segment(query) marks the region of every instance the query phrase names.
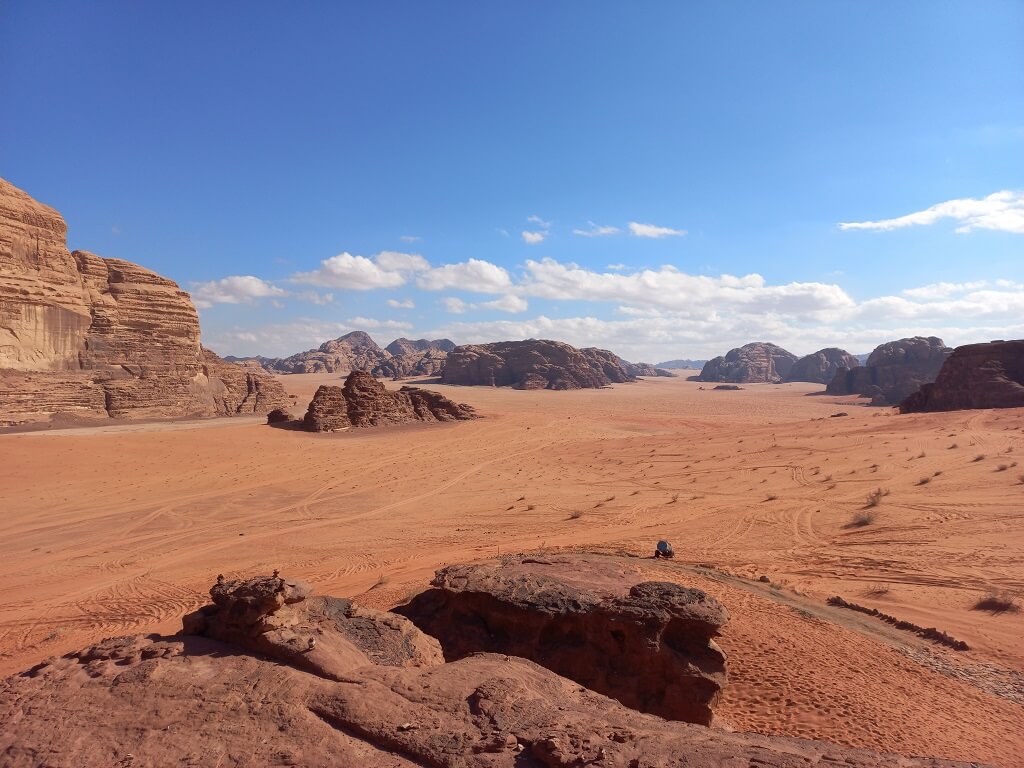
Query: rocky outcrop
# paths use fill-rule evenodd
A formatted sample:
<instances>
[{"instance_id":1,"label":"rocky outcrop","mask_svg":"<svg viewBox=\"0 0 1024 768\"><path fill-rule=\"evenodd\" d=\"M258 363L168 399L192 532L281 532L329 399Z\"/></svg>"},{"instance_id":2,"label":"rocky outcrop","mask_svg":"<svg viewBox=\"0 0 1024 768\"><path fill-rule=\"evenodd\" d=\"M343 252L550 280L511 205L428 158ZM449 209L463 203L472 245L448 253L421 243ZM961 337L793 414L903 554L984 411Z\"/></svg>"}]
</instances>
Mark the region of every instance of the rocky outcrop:
<instances>
[{"instance_id":1,"label":"rocky outcrop","mask_svg":"<svg viewBox=\"0 0 1024 768\"><path fill-rule=\"evenodd\" d=\"M359 607L349 601L311 595L305 585L276 575L238 581L222 580L211 590L213 604L186 618L184 633L176 636L132 636L109 639L0 681L0 762L11 768L34 768L41 765L120 766L206 765L401 768L517 768L573 768L584 765L709 768L733 764L763 768L834 765L886 768L956 768L965 764L926 758L911 758L799 739L728 732L641 714L523 658L485 653L445 664L437 643L400 616Z\"/></svg>"},{"instance_id":2,"label":"rocky outcrop","mask_svg":"<svg viewBox=\"0 0 1024 768\"><path fill-rule=\"evenodd\" d=\"M635 377L676 377L676 374L662 368L659 368L647 363L633 363L623 360L623 366L629 375Z\"/></svg>"},{"instance_id":3,"label":"rocky outcrop","mask_svg":"<svg viewBox=\"0 0 1024 768\"><path fill-rule=\"evenodd\" d=\"M438 571L430 589L395 611L410 618L420 629L440 640L446 659L452 661L483 651L526 657L593 690L616 699L628 707L672 719L709 725L726 679L726 658L713 640L728 619L727 609L703 592L668 583L644 581L636 570L596 558L566 557L543 559L518 557L494 564L451 566Z\"/></svg>"},{"instance_id":4,"label":"rocky outcrop","mask_svg":"<svg viewBox=\"0 0 1024 768\"><path fill-rule=\"evenodd\" d=\"M856 367L860 364L856 357L845 350L838 348L825 348L796 360L788 374L784 377L785 381L822 383L826 384L830 383L840 368L851 369Z\"/></svg>"},{"instance_id":5,"label":"rocky outcrop","mask_svg":"<svg viewBox=\"0 0 1024 768\"><path fill-rule=\"evenodd\" d=\"M387 390L383 384L366 372L356 371L348 376L343 387L321 385L313 398L304 419L304 427L311 431L335 431L356 427L367 427L421 421L452 421L476 418L475 410L467 405L456 403L436 392L406 386L395 392Z\"/></svg>"},{"instance_id":6,"label":"rocky outcrop","mask_svg":"<svg viewBox=\"0 0 1024 768\"><path fill-rule=\"evenodd\" d=\"M430 340L424 339L410 340L403 337L395 340L388 344L385 350L394 357L398 357L425 352L438 352L446 354L454 349L456 345L450 339L442 339Z\"/></svg>"},{"instance_id":7,"label":"rocky outcrop","mask_svg":"<svg viewBox=\"0 0 1024 768\"><path fill-rule=\"evenodd\" d=\"M458 346L450 353L441 376L442 383L461 385L507 386L519 389L548 389L563 390L602 387L636 380L626 370L622 360L609 351L592 348L578 349L562 342L532 339L524 341L509 341L486 344Z\"/></svg>"},{"instance_id":8,"label":"rocky outcrop","mask_svg":"<svg viewBox=\"0 0 1024 768\"><path fill-rule=\"evenodd\" d=\"M695 380L710 382L755 383L779 383L785 380L797 360L796 356L775 344L764 342L754 342L731 350L724 356L717 357L707 362Z\"/></svg>"},{"instance_id":9,"label":"rocky outcrop","mask_svg":"<svg viewBox=\"0 0 1024 768\"><path fill-rule=\"evenodd\" d=\"M230 415L241 413L263 413L288 401L281 386L269 376L230 365L201 346L198 316L189 296L172 281L135 264L82 251L69 252L66 246L66 224L57 212L41 204L7 182L0 179L0 424L14 424L45 420L58 413L129 418Z\"/></svg>"},{"instance_id":10,"label":"rocky outcrop","mask_svg":"<svg viewBox=\"0 0 1024 768\"><path fill-rule=\"evenodd\" d=\"M374 377L398 379L409 377L438 375L442 371L447 359L448 353L442 350L429 349L421 351L417 351L392 357L376 365L371 371Z\"/></svg>"},{"instance_id":11,"label":"rocky outcrop","mask_svg":"<svg viewBox=\"0 0 1024 768\"><path fill-rule=\"evenodd\" d=\"M900 412L905 413L970 409L1024 407L1024 340L1000 341L958 346L945 361L934 382L922 385L918 391L911 394L900 403Z\"/></svg>"},{"instance_id":12,"label":"rocky outcrop","mask_svg":"<svg viewBox=\"0 0 1024 768\"><path fill-rule=\"evenodd\" d=\"M266 370L282 373L323 373L348 372L357 370L368 371L389 358L390 354L383 349L367 334L361 331L353 331L338 338L323 343L318 348L295 354L285 358L256 358Z\"/></svg>"},{"instance_id":13,"label":"rocky outcrop","mask_svg":"<svg viewBox=\"0 0 1024 768\"><path fill-rule=\"evenodd\" d=\"M832 395L857 395L871 398L872 405L895 405L919 389L922 385L935 380L946 359L954 351L936 337L912 337L882 344L871 353L865 366L848 369L840 369L826 388L826 393Z\"/></svg>"}]
</instances>

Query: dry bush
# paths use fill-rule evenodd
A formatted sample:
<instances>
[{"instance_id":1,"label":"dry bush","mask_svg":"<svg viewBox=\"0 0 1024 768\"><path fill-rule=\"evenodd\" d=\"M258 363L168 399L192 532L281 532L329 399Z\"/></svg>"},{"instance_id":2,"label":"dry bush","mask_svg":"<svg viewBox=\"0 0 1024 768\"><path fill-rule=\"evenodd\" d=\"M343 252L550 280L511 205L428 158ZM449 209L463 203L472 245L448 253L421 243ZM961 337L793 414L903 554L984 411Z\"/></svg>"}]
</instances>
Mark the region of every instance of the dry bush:
<instances>
[{"instance_id":1,"label":"dry bush","mask_svg":"<svg viewBox=\"0 0 1024 768\"><path fill-rule=\"evenodd\" d=\"M881 502L882 498L890 494L888 489L877 488L867 496L865 508L870 508L878 506Z\"/></svg>"},{"instance_id":2,"label":"dry bush","mask_svg":"<svg viewBox=\"0 0 1024 768\"><path fill-rule=\"evenodd\" d=\"M958 446L958 444L954 442L949 447L948 445L948 449L956 449Z\"/></svg>"},{"instance_id":3,"label":"dry bush","mask_svg":"<svg viewBox=\"0 0 1024 768\"><path fill-rule=\"evenodd\" d=\"M765 501L773 501L778 499L778 496L774 494L771 494L766 497Z\"/></svg>"},{"instance_id":4,"label":"dry bush","mask_svg":"<svg viewBox=\"0 0 1024 768\"><path fill-rule=\"evenodd\" d=\"M1021 608L1019 600L1017 596L1004 591L991 591L978 600L973 607L973 610L981 610L988 611L994 614L1008 613L1016 613L1020 612Z\"/></svg>"},{"instance_id":5,"label":"dry bush","mask_svg":"<svg viewBox=\"0 0 1024 768\"><path fill-rule=\"evenodd\" d=\"M979 462L985 459L985 454L977 454L972 461L975 462Z\"/></svg>"},{"instance_id":6,"label":"dry bush","mask_svg":"<svg viewBox=\"0 0 1024 768\"><path fill-rule=\"evenodd\" d=\"M570 513L568 520L573 520L581 518L583 515L583 511L579 510L575 510Z\"/></svg>"},{"instance_id":7,"label":"dry bush","mask_svg":"<svg viewBox=\"0 0 1024 768\"><path fill-rule=\"evenodd\" d=\"M866 596L881 596L889 593L891 588L887 585L877 583L873 583L866 588L862 594Z\"/></svg>"},{"instance_id":8,"label":"dry bush","mask_svg":"<svg viewBox=\"0 0 1024 768\"><path fill-rule=\"evenodd\" d=\"M851 525L855 527L863 527L869 525L874 522L877 516L877 513L870 509L862 509L855 512L851 521Z\"/></svg>"},{"instance_id":9,"label":"dry bush","mask_svg":"<svg viewBox=\"0 0 1024 768\"><path fill-rule=\"evenodd\" d=\"M925 477L920 478L916 484L916 485L920 486L928 484L931 480L933 478L929 477L925 476Z\"/></svg>"},{"instance_id":10,"label":"dry bush","mask_svg":"<svg viewBox=\"0 0 1024 768\"><path fill-rule=\"evenodd\" d=\"M998 464L995 470L996 472L1000 472L1008 470L1010 468L1008 464L1003 463L999 463L1001 464Z\"/></svg>"},{"instance_id":11,"label":"dry bush","mask_svg":"<svg viewBox=\"0 0 1024 768\"><path fill-rule=\"evenodd\" d=\"M679 500L679 495L680 494L676 493L674 494L673 494L669 503L675 503Z\"/></svg>"}]
</instances>

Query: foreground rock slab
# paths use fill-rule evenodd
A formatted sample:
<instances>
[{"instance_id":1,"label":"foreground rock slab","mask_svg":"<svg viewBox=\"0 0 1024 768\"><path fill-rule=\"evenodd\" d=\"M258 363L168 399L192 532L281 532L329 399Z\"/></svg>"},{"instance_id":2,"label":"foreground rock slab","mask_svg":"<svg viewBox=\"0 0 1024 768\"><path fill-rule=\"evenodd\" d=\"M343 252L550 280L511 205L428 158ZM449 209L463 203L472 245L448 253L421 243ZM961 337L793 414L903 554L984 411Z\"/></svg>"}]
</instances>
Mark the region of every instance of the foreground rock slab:
<instances>
[{"instance_id":1,"label":"foreground rock slab","mask_svg":"<svg viewBox=\"0 0 1024 768\"><path fill-rule=\"evenodd\" d=\"M214 603L184 620L190 635L112 638L0 682L0 764L10 768L82 766L156 767L161 766L333 766L471 768L567 768L588 765L639 768L753 766L760 768L844 767L849 768L955 768L963 763L888 755L812 741L730 733L641 714L524 659L485 653L444 664L437 643L400 616L356 607L348 601L311 596L307 585L275 575L244 580L219 580L210 592Z\"/></svg>"},{"instance_id":2,"label":"foreground rock slab","mask_svg":"<svg viewBox=\"0 0 1024 768\"><path fill-rule=\"evenodd\" d=\"M437 572L432 588L396 610L441 642L447 660L456 660L478 652L496 652L528 658L595 691L612 697L629 707L671 719L709 725L726 681L726 658L713 639L729 618L725 607L701 591L670 583L643 581L638 569L605 559L584 557L513 557L496 563L450 566Z\"/></svg>"},{"instance_id":3,"label":"foreground rock slab","mask_svg":"<svg viewBox=\"0 0 1024 768\"><path fill-rule=\"evenodd\" d=\"M309 431L334 431L357 427L367 427L423 421L456 421L478 418L472 406L457 403L436 392L415 387L404 386L397 392L390 391L369 373L357 371L348 376L343 387L320 385L311 402L302 424Z\"/></svg>"}]
</instances>

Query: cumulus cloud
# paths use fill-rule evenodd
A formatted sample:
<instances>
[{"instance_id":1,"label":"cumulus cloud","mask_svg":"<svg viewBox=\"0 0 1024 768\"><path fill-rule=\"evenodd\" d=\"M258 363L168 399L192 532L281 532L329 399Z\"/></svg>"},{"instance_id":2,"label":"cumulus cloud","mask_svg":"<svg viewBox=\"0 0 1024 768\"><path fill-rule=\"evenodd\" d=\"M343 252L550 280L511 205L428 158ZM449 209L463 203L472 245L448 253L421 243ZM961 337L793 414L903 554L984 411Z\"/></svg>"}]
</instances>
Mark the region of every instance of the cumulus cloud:
<instances>
[{"instance_id":1,"label":"cumulus cloud","mask_svg":"<svg viewBox=\"0 0 1024 768\"><path fill-rule=\"evenodd\" d=\"M205 309L217 304L234 304L249 303L257 299L288 296L286 291L258 277L248 275L244 276L230 276L217 280L191 283L191 295L196 306Z\"/></svg>"},{"instance_id":2,"label":"cumulus cloud","mask_svg":"<svg viewBox=\"0 0 1024 768\"><path fill-rule=\"evenodd\" d=\"M603 226L595 224L593 221L588 221L588 229L575 228L572 231L574 235L586 237L601 237L614 235L620 232L619 228L612 226Z\"/></svg>"},{"instance_id":3,"label":"cumulus cloud","mask_svg":"<svg viewBox=\"0 0 1024 768\"><path fill-rule=\"evenodd\" d=\"M532 215L527 217L528 222L536 224L541 228L546 230L551 228L552 224L550 221L547 221L536 215Z\"/></svg>"},{"instance_id":4,"label":"cumulus cloud","mask_svg":"<svg viewBox=\"0 0 1024 768\"><path fill-rule=\"evenodd\" d=\"M629 222L628 226L632 234L637 237L650 238L658 239L673 236L682 236L686 234L686 230L681 230L657 225L634 222Z\"/></svg>"},{"instance_id":5,"label":"cumulus cloud","mask_svg":"<svg viewBox=\"0 0 1024 768\"><path fill-rule=\"evenodd\" d=\"M529 245L535 245L544 241L548 234L547 232L541 231L527 231L523 230L521 234L523 241Z\"/></svg>"},{"instance_id":6,"label":"cumulus cloud","mask_svg":"<svg viewBox=\"0 0 1024 768\"><path fill-rule=\"evenodd\" d=\"M492 309L510 313L518 313L525 312L528 308L528 304L527 300L518 295L509 294L493 301L483 302L474 306L474 308L479 308Z\"/></svg>"},{"instance_id":7,"label":"cumulus cloud","mask_svg":"<svg viewBox=\"0 0 1024 768\"><path fill-rule=\"evenodd\" d=\"M399 300L393 299L388 299L387 302L388 306L397 309L413 309L415 305L412 299Z\"/></svg>"},{"instance_id":8,"label":"cumulus cloud","mask_svg":"<svg viewBox=\"0 0 1024 768\"><path fill-rule=\"evenodd\" d=\"M345 252L322 261L319 268L312 271L295 273L289 278L289 282L351 290L371 290L381 288L392 288L405 284L409 273L429 269L429 263L421 255L387 251L383 251L370 258Z\"/></svg>"},{"instance_id":9,"label":"cumulus cloud","mask_svg":"<svg viewBox=\"0 0 1024 768\"><path fill-rule=\"evenodd\" d=\"M350 327L361 330L393 330L404 331L409 330L413 327L411 323L402 321L388 320L382 320L359 316L347 319L346 324Z\"/></svg>"},{"instance_id":10,"label":"cumulus cloud","mask_svg":"<svg viewBox=\"0 0 1024 768\"><path fill-rule=\"evenodd\" d=\"M1024 192L1003 190L980 199L970 198L955 199L934 205L924 210L894 218L875 221L847 222L838 224L841 230L873 230L886 231L918 225L930 225L944 219L951 219L961 223L954 231L963 234L978 229L983 229L1024 234Z\"/></svg>"},{"instance_id":11,"label":"cumulus cloud","mask_svg":"<svg viewBox=\"0 0 1024 768\"><path fill-rule=\"evenodd\" d=\"M470 305L458 297L443 297L441 302L448 312L454 314L462 314L466 312Z\"/></svg>"},{"instance_id":12,"label":"cumulus cloud","mask_svg":"<svg viewBox=\"0 0 1024 768\"><path fill-rule=\"evenodd\" d=\"M487 261L472 258L465 262L445 265L424 272L417 277L417 284L421 289L434 291L449 289L455 289L481 293L504 293L511 287L512 281L508 272L504 268Z\"/></svg>"}]
</instances>

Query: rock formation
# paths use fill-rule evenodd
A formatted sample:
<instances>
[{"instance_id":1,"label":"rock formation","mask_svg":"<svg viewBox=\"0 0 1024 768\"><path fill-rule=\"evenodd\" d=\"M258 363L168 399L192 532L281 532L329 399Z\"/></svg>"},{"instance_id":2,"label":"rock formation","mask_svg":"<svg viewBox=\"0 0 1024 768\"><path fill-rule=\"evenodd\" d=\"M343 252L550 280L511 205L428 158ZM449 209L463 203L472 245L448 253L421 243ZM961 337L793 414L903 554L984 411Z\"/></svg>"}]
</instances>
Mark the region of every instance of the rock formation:
<instances>
[{"instance_id":1,"label":"rock formation","mask_svg":"<svg viewBox=\"0 0 1024 768\"><path fill-rule=\"evenodd\" d=\"M900 403L900 411L904 413L969 409L1024 407L1024 340L1000 341L958 346L945 362L934 382L923 384L918 391L911 394Z\"/></svg>"},{"instance_id":2,"label":"rock formation","mask_svg":"<svg viewBox=\"0 0 1024 768\"><path fill-rule=\"evenodd\" d=\"M85 251L70 252L66 245L66 224L58 213L0 178L0 424L14 424L45 420L58 413L95 417L143 418L264 413L288 402L282 387L271 377L228 364L201 346L198 316L190 298L174 282L130 262L103 258Z\"/></svg>"},{"instance_id":3,"label":"rock formation","mask_svg":"<svg viewBox=\"0 0 1024 768\"><path fill-rule=\"evenodd\" d=\"M643 715L523 658L483 653L450 664L443 661L438 644L400 616L358 607L349 601L311 596L306 585L276 576L221 582L210 591L215 603L185 618L185 633L175 636L132 636L109 639L0 681L0 761L8 768L35 768L40 765L117 766L209 765L398 768L516 768L573 768L580 765L708 768L731 765L783 768L831 765L865 768L954 768L965 765L943 760L905 757L798 739L735 733ZM642 676L641 658L620 657L615 662ZM638 616L626 615L625 624L636 623Z\"/></svg>"},{"instance_id":4,"label":"rock formation","mask_svg":"<svg viewBox=\"0 0 1024 768\"><path fill-rule=\"evenodd\" d=\"M796 356L775 344L764 342L754 342L731 350L724 356L717 357L707 362L695 380L710 382L754 383L758 382L777 383L784 381L797 360Z\"/></svg>"},{"instance_id":5,"label":"rock formation","mask_svg":"<svg viewBox=\"0 0 1024 768\"><path fill-rule=\"evenodd\" d=\"M456 346L449 339L427 340L396 339L385 348L381 348L369 335L361 331L354 331L326 342L318 348L295 354L285 358L253 357L232 357L227 360L241 364L257 364L267 371L279 373L346 373L358 370L370 372L377 377L400 378L408 376L435 375L440 372L448 352Z\"/></svg>"},{"instance_id":6,"label":"rock formation","mask_svg":"<svg viewBox=\"0 0 1024 768\"><path fill-rule=\"evenodd\" d=\"M708 725L726 681L726 658L712 639L729 618L724 607L701 591L661 582L644 582L636 570L596 558L562 557L543 559L517 557L495 564L450 566L437 572L432 588L397 610L440 641L448 662L482 651L522 656L632 708L672 719Z\"/></svg>"},{"instance_id":7,"label":"rock formation","mask_svg":"<svg viewBox=\"0 0 1024 768\"><path fill-rule=\"evenodd\" d=\"M663 368L657 367L648 363L633 363L623 360L622 362L626 371L630 376L637 377L676 377L676 374Z\"/></svg>"},{"instance_id":8,"label":"rock formation","mask_svg":"<svg viewBox=\"0 0 1024 768\"><path fill-rule=\"evenodd\" d=\"M797 381L827 384L831 382L840 368L851 369L856 367L860 364L858 359L845 350L837 348L824 348L814 353L804 356L794 363L788 374L784 377L785 381Z\"/></svg>"},{"instance_id":9,"label":"rock formation","mask_svg":"<svg viewBox=\"0 0 1024 768\"><path fill-rule=\"evenodd\" d=\"M420 421L452 421L476 418L474 409L467 405L456 403L436 392L419 388L406 386L395 392L390 391L370 374L358 370L348 376L343 387L321 385L313 398L304 419L305 429L312 431L334 431L355 427L364 427Z\"/></svg>"},{"instance_id":10,"label":"rock formation","mask_svg":"<svg viewBox=\"0 0 1024 768\"><path fill-rule=\"evenodd\" d=\"M682 369L701 370L708 361L706 360L678 359L655 363L656 367L666 369Z\"/></svg>"},{"instance_id":11,"label":"rock formation","mask_svg":"<svg viewBox=\"0 0 1024 768\"><path fill-rule=\"evenodd\" d=\"M872 405L892 405L898 403L916 391L924 384L934 381L952 349L948 347L938 337L912 337L882 344L871 353L865 366L839 370L826 388L827 395L858 395L871 398Z\"/></svg>"},{"instance_id":12,"label":"rock formation","mask_svg":"<svg viewBox=\"0 0 1024 768\"><path fill-rule=\"evenodd\" d=\"M384 349L394 357L412 355L422 352L440 352L446 354L454 349L456 345L449 339L426 340L428 339L409 340L403 337L393 341Z\"/></svg>"},{"instance_id":13,"label":"rock formation","mask_svg":"<svg viewBox=\"0 0 1024 768\"><path fill-rule=\"evenodd\" d=\"M523 341L509 341L486 344L458 346L449 355L441 376L442 383L462 385L508 386L520 389L549 389L562 390L599 387L636 380L626 370L622 360L609 351L593 348L577 349L562 342L530 339Z\"/></svg>"}]
</instances>

